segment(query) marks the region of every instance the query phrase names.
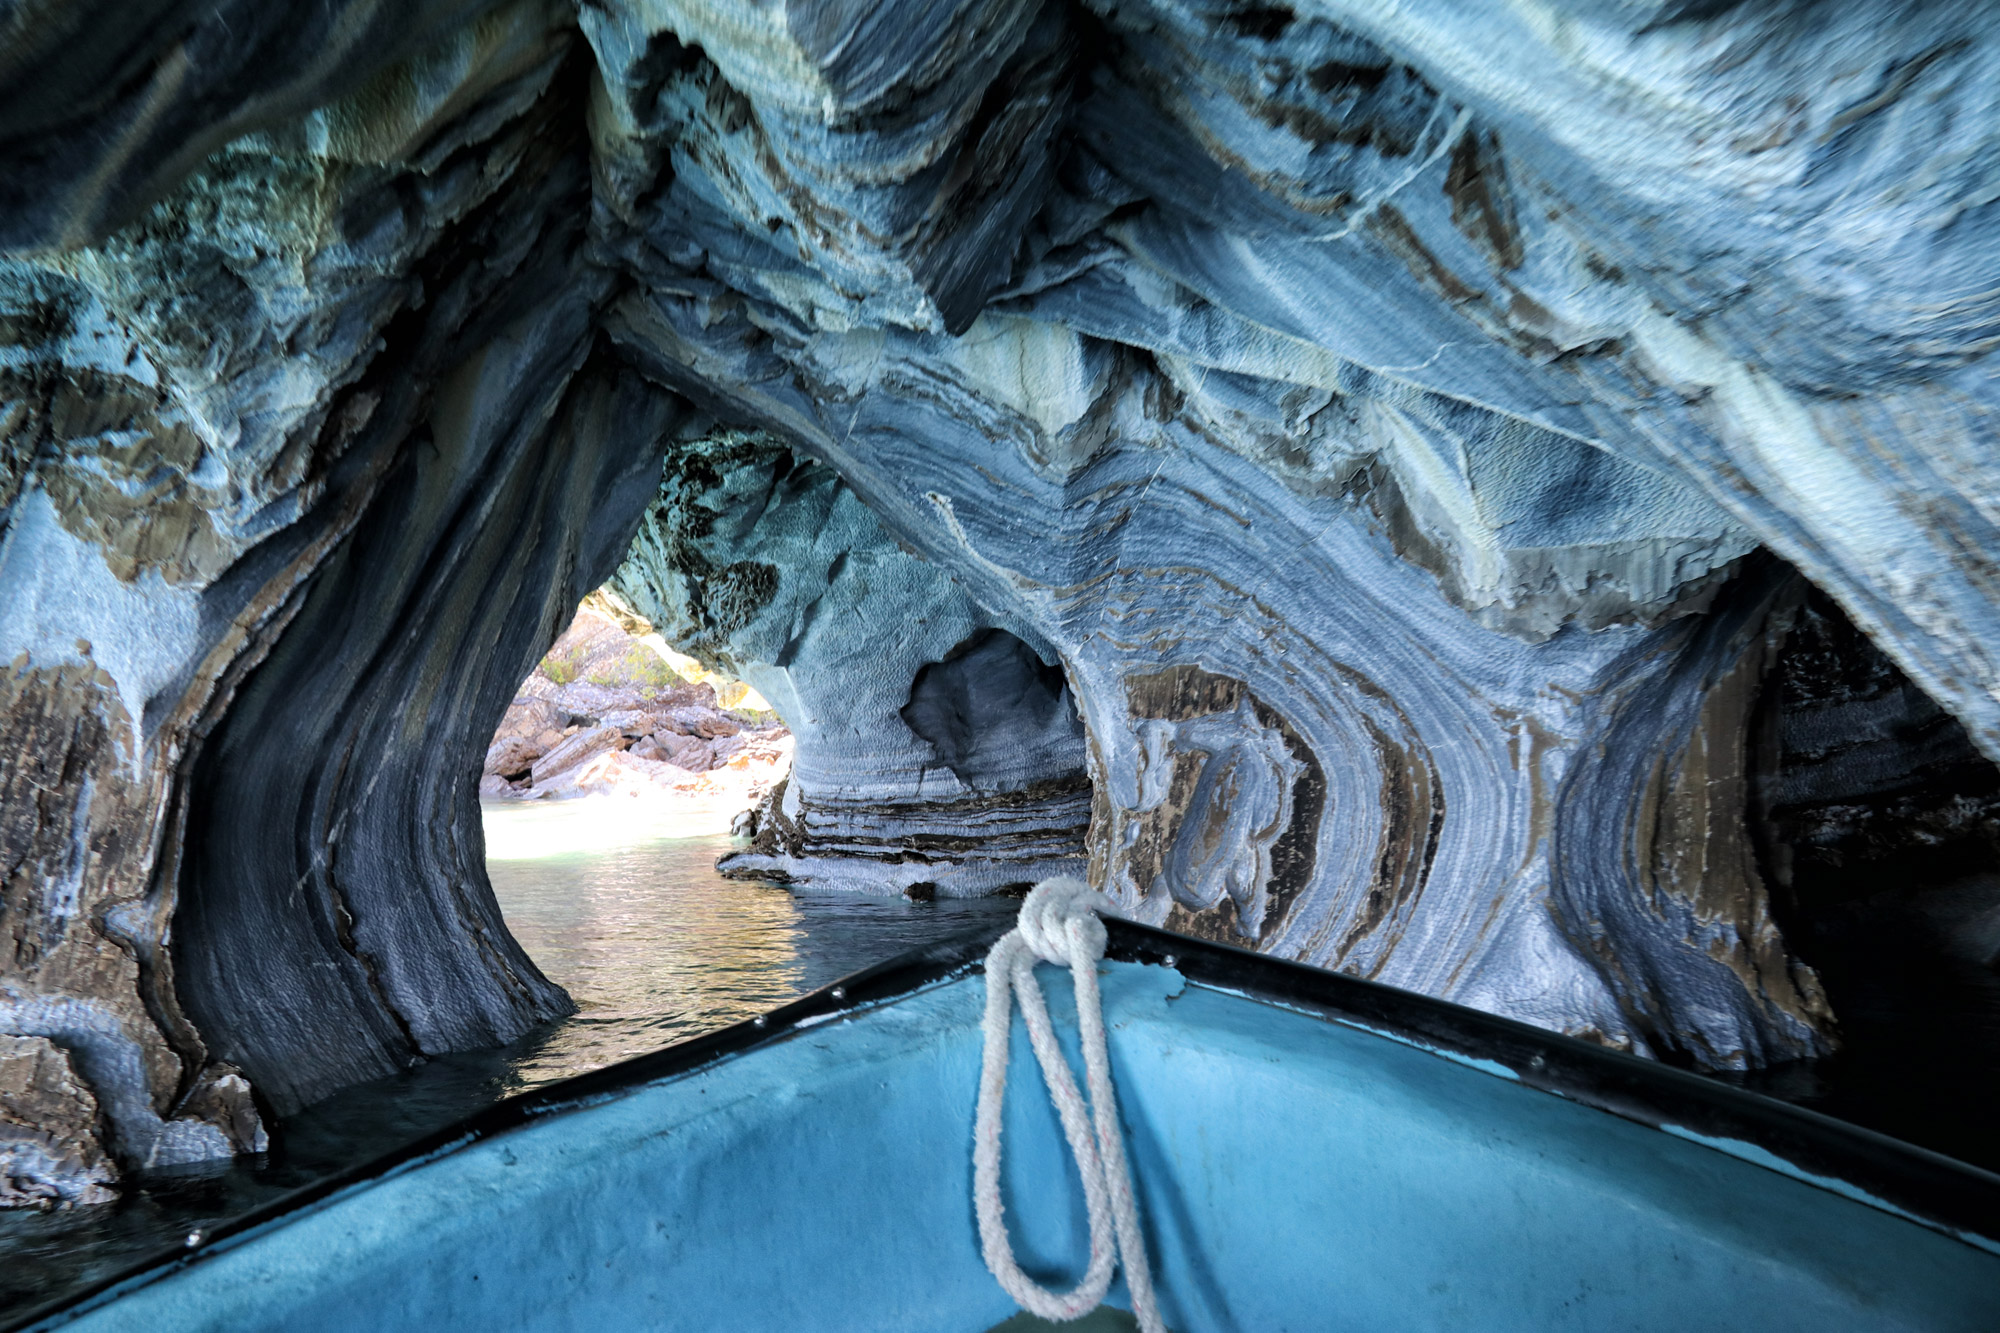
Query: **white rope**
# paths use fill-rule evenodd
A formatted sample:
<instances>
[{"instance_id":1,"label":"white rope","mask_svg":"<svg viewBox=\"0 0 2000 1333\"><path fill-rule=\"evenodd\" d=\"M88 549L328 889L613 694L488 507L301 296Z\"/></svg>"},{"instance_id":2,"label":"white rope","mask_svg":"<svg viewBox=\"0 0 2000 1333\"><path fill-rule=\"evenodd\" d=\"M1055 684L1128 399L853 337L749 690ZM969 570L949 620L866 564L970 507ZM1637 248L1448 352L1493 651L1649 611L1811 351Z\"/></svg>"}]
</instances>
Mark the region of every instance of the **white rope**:
<instances>
[{"instance_id":1,"label":"white rope","mask_svg":"<svg viewBox=\"0 0 2000 1333\"><path fill-rule=\"evenodd\" d=\"M985 1262L1005 1292L1027 1311L1050 1322L1076 1320L1101 1304L1121 1255L1141 1333L1166 1333L1156 1305L1112 1087L1096 968L1105 951L1106 933L1098 912L1115 910L1109 900L1076 879L1060 878L1042 882L1026 897L1016 927L995 943L986 960L987 999L983 1026L984 1052L975 1128L974 1201ZM1089 1223L1090 1259L1081 1282L1068 1293L1051 1292L1028 1277L1017 1264L1008 1238L1000 1194L1001 1126L1007 1076L1012 995L1018 992L1029 1037L1082 1180ZM1045 996L1033 973L1039 960L1071 968L1089 1096L1088 1111L1052 1029Z\"/></svg>"}]
</instances>

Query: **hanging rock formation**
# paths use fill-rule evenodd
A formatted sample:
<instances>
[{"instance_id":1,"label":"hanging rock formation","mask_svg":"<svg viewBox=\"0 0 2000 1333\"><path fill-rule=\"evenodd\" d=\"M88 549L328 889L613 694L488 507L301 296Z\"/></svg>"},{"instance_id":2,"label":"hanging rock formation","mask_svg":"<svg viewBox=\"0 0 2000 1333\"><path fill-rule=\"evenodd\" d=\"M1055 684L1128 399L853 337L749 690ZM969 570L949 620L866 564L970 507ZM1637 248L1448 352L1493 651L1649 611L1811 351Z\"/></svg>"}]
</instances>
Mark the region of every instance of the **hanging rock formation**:
<instances>
[{"instance_id":1,"label":"hanging rock formation","mask_svg":"<svg viewBox=\"0 0 2000 1333\"><path fill-rule=\"evenodd\" d=\"M1760 867L1752 736L1760 679L1814 584L1987 756L2000 757L1993 352L2000 334L2000 12L1985 6L1562 0L1020 2L330 3L297 20L249 3L51 4L5 21L0 86L0 579L0 923L0 1199L97 1199L120 1168L254 1147L257 1093L278 1109L439 1050L504 1039L565 1006L505 934L484 879L473 791L486 742L515 685L599 577L752 679L799 733L799 774L741 867L820 882L980 891L1077 858L1136 915L1491 1008L1630 1049L1733 1068L1829 1050L1833 1017L1774 926Z\"/></svg>"}]
</instances>

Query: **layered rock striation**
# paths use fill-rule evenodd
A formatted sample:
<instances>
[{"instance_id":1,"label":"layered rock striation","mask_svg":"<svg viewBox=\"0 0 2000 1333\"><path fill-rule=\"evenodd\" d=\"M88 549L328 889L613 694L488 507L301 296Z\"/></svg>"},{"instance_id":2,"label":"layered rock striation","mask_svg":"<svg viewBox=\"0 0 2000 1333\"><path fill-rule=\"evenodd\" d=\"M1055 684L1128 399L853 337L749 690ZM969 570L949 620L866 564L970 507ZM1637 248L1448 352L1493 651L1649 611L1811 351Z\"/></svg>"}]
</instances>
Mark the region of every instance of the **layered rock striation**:
<instances>
[{"instance_id":1,"label":"layered rock striation","mask_svg":"<svg viewBox=\"0 0 2000 1333\"><path fill-rule=\"evenodd\" d=\"M476 794L479 756L506 701L583 594L614 567L651 492L676 401L610 356L594 317L610 283L581 259L591 182L580 110L589 79L560 8L520 4L447 34L412 61L360 82L350 97L232 141L126 226L79 250L12 210L17 249L0 269L0 435L6 443L0 610L7 790L0 870L0 1031L30 1041L37 1109L0 1128L0 1170L14 1190L49 1202L87 1198L111 1173L262 1147L259 1117L440 1051L509 1039L570 1006L510 940L485 884ZM199 119L230 95L224 66L203 66L160 95ZM94 142L30 134L5 151L53 153L80 169ZM63 1164L39 1140L78 1123L104 1151Z\"/></svg>"},{"instance_id":2,"label":"layered rock striation","mask_svg":"<svg viewBox=\"0 0 2000 1333\"><path fill-rule=\"evenodd\" d=\"M0 823L0 1151L12 1198L95 1199L119 1168L255 1146L255 1092L278 1109L439 1050L504 1039L565 1006L506 935L483 878L474 792L484 751L514 689L586 590L608 574L674 641L749 677L798 734L797 770L738 868L807 882L979 892L1079 861L1136 916L1464 1001L1641 1052L1734 1068L1826 1052L1833 1016L1771 916L1769 834L1837 805L1841 755L1923 706L1975 789L2000 751L1992 353L2000 336L2000 13L1966 5L1679 4L1656 0L966 3L345 4L287 26L239 5L154 7L146 25L89 24L67 3L10 19L0 69L47 68L0 97L0 725L8 739ZM1786 634L1832 616L1859 627L1916 692L1772 724L1757 698Z\"/></svg>"},{"instance_id":3,"label":"layered rock striation","mask_svg":"<svg viewBox=\"0 0 2000 1333\"><path fill-rule=\"evenodd\" d=\"M945 570L904 550L837 474L767 434L713 427L669 448L662 487L612 585L673 642L749 682L784 719L796 739L792 771L749 821L752 845L720 862L724 874L805 885L955 895L979 893L1083 869L1091 806L1083 730L1061 669L1006 627L1017 622L985 612Z\"/></svg>"}]
</instances>

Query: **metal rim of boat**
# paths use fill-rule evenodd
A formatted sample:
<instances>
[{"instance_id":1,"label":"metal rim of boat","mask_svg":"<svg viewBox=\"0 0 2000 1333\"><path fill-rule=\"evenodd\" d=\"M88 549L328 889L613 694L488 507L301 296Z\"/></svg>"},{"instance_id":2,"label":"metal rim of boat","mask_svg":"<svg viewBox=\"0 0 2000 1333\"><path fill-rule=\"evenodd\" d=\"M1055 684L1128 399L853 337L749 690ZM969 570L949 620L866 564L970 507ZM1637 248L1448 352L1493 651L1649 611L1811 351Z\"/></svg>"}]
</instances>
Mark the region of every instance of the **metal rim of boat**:
<instances>
[{"instance_id":1,"label":"metal rim of boat","mask_svg":"<svg viewBox=\"0 0 2000 1333\"><path fill-rule=\"evenodd\" d=\"M1189 982L1284 1006L1510 1075L1528 1086L1669 1133L1691 1138L1825 1187L1836 1187L1923 1224L2000 1251L2000 1175L1840 1120L1681 1069L1431 997L1226 945L1107 917L1109 960L1174 966ZM911 951L862 970L776 1009L703 1036L505 1099L388 1153L350 1167L204 1230L186 1246L165 1247L81 1288L22 1311L0 1315L0 1333L65 1321L131 1285L157 1280L305 1207L547 1115L577 1109L786 1037L840 1013L883 1003L975 970L1009 922Z\"/></svg>"}]
</instances>

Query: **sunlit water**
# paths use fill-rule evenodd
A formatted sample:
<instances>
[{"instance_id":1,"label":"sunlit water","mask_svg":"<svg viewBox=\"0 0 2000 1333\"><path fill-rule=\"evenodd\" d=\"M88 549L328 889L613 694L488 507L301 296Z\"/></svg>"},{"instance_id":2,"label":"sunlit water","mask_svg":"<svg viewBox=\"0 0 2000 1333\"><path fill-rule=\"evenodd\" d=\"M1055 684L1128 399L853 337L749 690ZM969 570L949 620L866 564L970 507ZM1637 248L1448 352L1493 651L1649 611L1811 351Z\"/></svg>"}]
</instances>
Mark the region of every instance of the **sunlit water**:
<instances>
[{"instance_id":1,"label":"sunlit water","mask_svg":"<svg viewBox=\"0 0 2000 1333\"><path fill-rule=\"evenodd\" d=\"M47 1300L112 1273L211 1224L414 1139L506 1096L665 1046L754 1015L878 960L1009 917L1019 904L1007 898L923 903L855 895L797 895L780 888L726 881L713 871L714 860L733 845L726 836L678 837L670 816L608 798L487 807L488 871L514 934L550 978L570 991L580 1011L508 1048L439 1058L407 1073L345 1091L273 1126L273 1150L261 1158L146 1177L117 1204L50 1214L0 1212L0 1311Z\"/></svg>"},{"instance_id":2,"label":"sunlit water","mask_svg":"<svg viewBox=\"0 0 2000 1333\"><path fill-rule=\"evenodd\" d=\"M711 867L733 845L727 837L653 839L641 830L587 824L616 814L548 806L488 812L489 874L512 929L533 958L579 1002L579 1014L553 1029L512 1065L520 1088L590 1070L752 1016L875 961L1010 916L1019 904L1006 898L912 903L902 898L835 894L811 895L721 879ZM593 851L577 851L578 823L593 835Z\"/></svg>"}]
</instances>

